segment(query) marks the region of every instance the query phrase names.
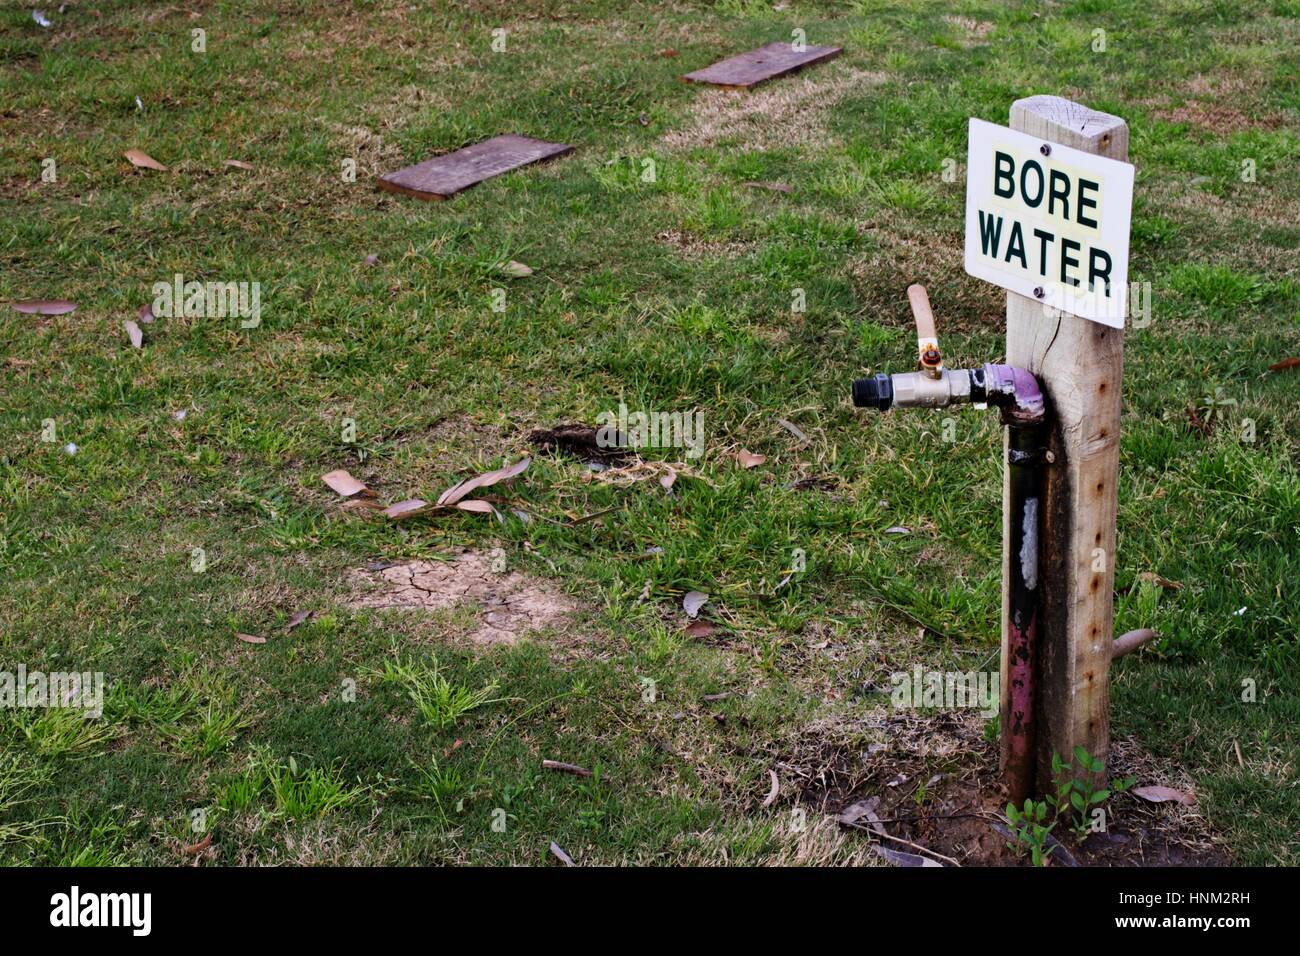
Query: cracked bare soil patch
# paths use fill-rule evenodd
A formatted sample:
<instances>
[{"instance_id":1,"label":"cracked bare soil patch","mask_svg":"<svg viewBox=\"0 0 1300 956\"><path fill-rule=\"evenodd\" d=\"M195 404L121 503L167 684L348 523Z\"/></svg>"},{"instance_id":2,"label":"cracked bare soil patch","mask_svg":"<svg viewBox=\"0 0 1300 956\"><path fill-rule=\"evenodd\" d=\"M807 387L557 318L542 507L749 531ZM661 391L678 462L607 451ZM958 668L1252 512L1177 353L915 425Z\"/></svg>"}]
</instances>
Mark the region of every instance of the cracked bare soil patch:
<instances>
[{"instance_id":1,"label":"cracked bare soil patch","mask_svg":"<svg viewBox=\"0 0 1300 956\"><path fill-rule=\"evenodd\" d=\"M468 551L450 561L413 561L396 564L374 571L357 571L357 578L365 590L352 602L352 606L377 609L403 608L433 611L461 606L473 607L477 616L477 625L468 636L471 642L482 645L512 644L533 632L566 626L576 606L573 601L540 580L523 573L493 570L494 559L491 554Z\"/></svg>"}]
</instances>

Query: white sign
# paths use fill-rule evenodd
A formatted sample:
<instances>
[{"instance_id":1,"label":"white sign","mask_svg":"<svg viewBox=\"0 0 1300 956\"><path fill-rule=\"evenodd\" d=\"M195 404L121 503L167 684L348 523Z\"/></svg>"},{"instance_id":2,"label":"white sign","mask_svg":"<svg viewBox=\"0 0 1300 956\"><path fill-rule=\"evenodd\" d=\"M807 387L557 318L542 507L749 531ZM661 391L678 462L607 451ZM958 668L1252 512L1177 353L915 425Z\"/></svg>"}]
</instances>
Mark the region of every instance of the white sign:
<instances>
[{"instance_id":1,"label":"white sign","mask_svg":"<svg viewBox=\"0 0 1300 956\"><path fill-rule=\"evenodd\" d=\"M1134 170L1131 164L1104 158L974 118L969 123L966 211L965 270L972 275L1056 309L1121 329L1127 312L1129 239Z\"/></svg>"}]
</instances>

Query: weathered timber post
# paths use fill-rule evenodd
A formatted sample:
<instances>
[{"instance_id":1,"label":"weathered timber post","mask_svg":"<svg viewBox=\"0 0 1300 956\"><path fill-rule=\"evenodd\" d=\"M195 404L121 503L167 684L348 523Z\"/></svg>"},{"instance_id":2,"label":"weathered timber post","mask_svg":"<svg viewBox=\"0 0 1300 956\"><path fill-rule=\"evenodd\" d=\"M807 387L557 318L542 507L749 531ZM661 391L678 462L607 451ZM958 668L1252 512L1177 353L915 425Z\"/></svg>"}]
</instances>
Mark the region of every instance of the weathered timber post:
<instances>
[{"instance_id":1,"label":"weathered timber post","mask_svg":"<svg viewBox=\"0 0 1300 956\"><path fill-rule=\"evenodd\" d=\"M1113 638L1113 607L1123 348L1123 330L1067 313L1045 314L1044 303L1009 291L1007 309L1006 362L1035 374L1048 400L1048 462L1043 495L1039 549L1040 615L1036 703L1037 781L1039 793L1051 790L1053 751L1070 761L1077 745L1104 762L1109 754L1108 680ZM1128 128L1124 120L1055 96L1035 96L1015 101L1010 110L1010 128L1044 141L1127 162ZM1004 551L1001 686L1004 765L1009 745L1008 625L1012 519L1005 505L1010 499L1010 468L1004 468Z\"/></svg>"}]
</instances>

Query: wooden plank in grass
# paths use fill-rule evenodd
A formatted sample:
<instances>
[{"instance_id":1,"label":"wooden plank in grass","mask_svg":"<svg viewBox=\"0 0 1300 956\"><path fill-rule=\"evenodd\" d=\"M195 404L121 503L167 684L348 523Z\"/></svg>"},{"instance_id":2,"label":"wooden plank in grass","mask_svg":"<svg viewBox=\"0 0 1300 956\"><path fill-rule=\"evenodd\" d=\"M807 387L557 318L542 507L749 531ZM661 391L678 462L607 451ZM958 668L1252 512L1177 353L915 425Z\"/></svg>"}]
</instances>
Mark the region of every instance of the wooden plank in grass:
<instances>
[{"instance_id":1,"label":"wooden plank in grass","mask_svg":"<svg viewBox=\"0 0 1300 956\"><path fill-rule=\"evenodd\" d=\"M425 200L445 199L486 179L535 163L555 158L573 151L573 146L546 142L514 134L504 134L444 155L439 156L379 177L377 183L380 188L393 193L414 196Z\"/></svg>"},{"instance_id":2,"label":"wooden plank in grass","mask_svg":"<svg viewBox=\"0 0 1300 956\"><path fill-rule=\"evenodd\" d=\"M808 45L797 51L790 42L780 41L721 61L703 69L686 74L683 79L689 82L703 83L732 88L747 89L766 81L836 57L843 51L841 47Z\"/></svg>"}]
</instances>

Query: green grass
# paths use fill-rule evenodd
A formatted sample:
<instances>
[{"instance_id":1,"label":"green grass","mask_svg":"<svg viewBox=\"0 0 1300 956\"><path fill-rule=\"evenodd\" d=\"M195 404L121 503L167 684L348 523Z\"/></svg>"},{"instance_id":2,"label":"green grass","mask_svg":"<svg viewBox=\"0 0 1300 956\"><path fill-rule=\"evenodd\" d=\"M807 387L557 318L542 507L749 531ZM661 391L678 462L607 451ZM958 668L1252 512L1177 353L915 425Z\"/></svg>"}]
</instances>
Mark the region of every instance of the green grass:
<instances>
[{"instance_id":1,"label":"green grass","mask_svg":"<svg viewBox=\"0 0 1300 956\"><path fill-rule=\"evenodd\" d=\"M42 828L56 826L63 821L61 817L42 817L38 814L32 814L29 806L38 788L49 784L51 774L48 766L16 753L0 753L0 846L15 846L40 840Z\"/></svg>"},{"instance_id":2,"label":"green grass","mask_svg":"<svg viewBox=\"0 0 1300 956\"><path fill-rule=\"evenodd\" d=\"M300 770L294 758L290 757L287 765L270 766L266 770L266 786L273 804L273 814L295 821L317 818L360 803L365 795L364 788L347 786L338 771L319 768Z\"/></svg>"},{"instance_id":3,"label":"green grass","mask_svg":"<svg viewBox=\"0 0 1300 956\"><path fill-rule=\"evenodd\" d=\"M403 688L423 719L435 729L444 730L453 727L461 717L484 706L501 703L502 699L492 697L497 686L495 681L477 689L448 680L435 655L429 664L399 660L385 661L380 677L384 682L396 684Z\"/></svg>"},{"instance_id":4,"label":"green grass","mask_svg":"<svg viewBox=\"0 0 1300 956\"><path fill-rule=\"evenodd\" d=\"M79 711L71 709L55 709L41 710L9 710L4 716L10 738L27 747L32 753L49 758L84 756L98 750L120 734L120 729L105 721L86 717Z\"/></svg>"},{"instance_id":5,"label":"green grass","mask_svg":"<svg viewBox=\"0 0 1300 956\"><path fill-rule=\"evenodd\" d=\"M190 9L105 0L97 17L75 4L43 31L23 8L0 11L0 300L70 298L79 309L58 318L4 313L0 344L0 668L102 670L109 686L101 719L61 711L0 713L0 860L51 864L192 863L193 812L207 812L216 863L545 863L552 839L584 863L858 862L859 835L789 829L798 785L761 807L777 763L867 750L884 705L861 688L912 666L969 669L996 650L1000 599L1001 432L990 413L860 415L847 402L852 377L911 364L907 284L927 283L952 366L1000 359L1005 295L961 270L966 119L1004 121L1015 97L1060 92L1127 118L1137 176L1131 278L1152 284L1153 322L1126 336L1116 630L1155 625L1162 639L1113 668L1112 731L1195 783L1199 812L1241 864L1300 863L1300 702L1300 411L1296 373L1266 370L1300 351L1299 27L1295 3L1115 0L1065 4L867 0L853 2L625 4L609 0L417 5L389 0L209 2ZM540 458L498 495L503 519L457 511L391 525L341 511L319 475L347 467L388 501L434 496L459 479L526 454L531 427L586 420L623 402L630 408L704 413L706 450L675 483L602 484L574 460ZM472 648L470 614L397 615L354 607L352 571L370 561L452 557L464 548L504 550L511 568L544 577L583 608L569 629L511 647ZM508 130L577 145L575 154L431 205L374 191L375 174ZM766 112L678 80L721 54L784 38L797 26L845 55L766 89ZM263 321L158 319L135 352L120 325L174 276L261 283ZM704 590L719 631L705 640L682 634L681 597ZM545 757L600 769L591 779L539 771ZM169 166L167 173L136 170L121 155L134 146ZM767 456L761 468L738 468L737 448ZM207 30L207 53L190 52L193 27ZM489 49L495 27L507 28L507 53ZM646 458L683 461L681 449L651 449ZM284 631L299 609L316 617Z\"/></svg>"}]
</instances>

